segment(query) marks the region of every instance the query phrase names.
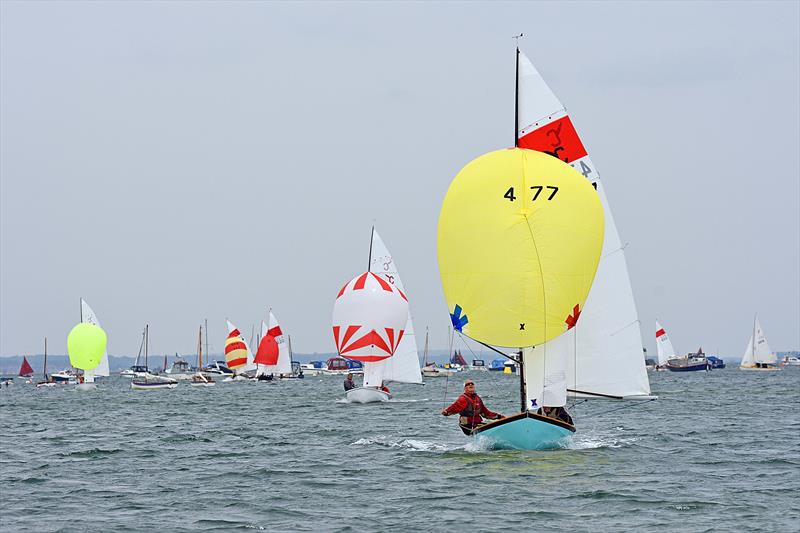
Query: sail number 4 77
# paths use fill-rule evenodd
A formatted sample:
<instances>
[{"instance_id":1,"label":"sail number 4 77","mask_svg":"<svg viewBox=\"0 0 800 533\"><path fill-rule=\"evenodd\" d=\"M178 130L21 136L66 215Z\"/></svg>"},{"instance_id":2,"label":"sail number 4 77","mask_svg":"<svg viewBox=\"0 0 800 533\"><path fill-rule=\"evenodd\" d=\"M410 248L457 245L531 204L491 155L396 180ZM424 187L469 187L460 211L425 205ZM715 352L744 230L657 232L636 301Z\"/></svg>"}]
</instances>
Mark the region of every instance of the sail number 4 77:
<instances>
[{"instance_id":1,"label":"sail number 4 77","mask_svg":"<svg viewBox=\"0 0 800 533\"><path fill-rule=\"evenodd\" d=\"M543 190L547 189L549 191L545 193L548 201L554 198L559 189L557 186L547 186L537 185L529 187L533 191L532 201L536 201L540 196ZM502 197L514 202L517 198L514 191L514 187L510 187Z\"/></svg>"}]
</instances>

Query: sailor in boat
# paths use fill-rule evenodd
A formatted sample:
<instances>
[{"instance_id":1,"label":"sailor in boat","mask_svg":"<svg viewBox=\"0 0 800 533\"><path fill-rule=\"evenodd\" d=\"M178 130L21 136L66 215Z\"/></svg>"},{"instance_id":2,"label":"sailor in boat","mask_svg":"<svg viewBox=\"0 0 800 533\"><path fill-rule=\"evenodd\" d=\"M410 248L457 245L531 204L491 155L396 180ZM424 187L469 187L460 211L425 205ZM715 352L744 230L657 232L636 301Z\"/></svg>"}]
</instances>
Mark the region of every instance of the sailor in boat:
<instances>
[{"instance_id":1,"label":"sailor in boat","mask_svg":"<svg viewBox=\"0 0 800 533\"><path fill-rule=\"evenodd\" d=\"M386 393L387 394L391 394L389 389L386 385L385 382L382 381L381 383L380 390Z\"/></svg>"},{"instance_id":2,"label":"sailor in boat","mask_svg":"<svg viewBox=\"0 0 800 533\"><path fill-rule=\"evenodd\" d=\"M542 414L547 417L559 420L568 424L574 426L574 423L571 417L567 411L564 407L549 407L545 406L536 413L538 414Z\"/></svg>"},{"instance_id":3,"label":"sailor in boat","mask_svg":"<svg viewBox=\"0 0 800 533\"><path fill-rule=\"evenodd\" d=\"M455 414L459 414L459 425L465 435L471 435L473 429L484 424L483 417L490 419L498 419L505 418L501 414L493 412L486 407L480 397L475 391L475 384L471 379L464 382L464 393L452 404L441 411L441 415L448 416Z\"/></svg>"},{"instance_id":4,"label":"sailor in boat","mask_svg":"<svg viewBox=\"0 0 800 533\"><path fill-rule=\"evenodd\" d=\"M348 391L354 388L356 388L356 386L353 379L353 375L349 373L348 373L343 383L345 392L346 391Z\"/></svg>"}]
</instances>

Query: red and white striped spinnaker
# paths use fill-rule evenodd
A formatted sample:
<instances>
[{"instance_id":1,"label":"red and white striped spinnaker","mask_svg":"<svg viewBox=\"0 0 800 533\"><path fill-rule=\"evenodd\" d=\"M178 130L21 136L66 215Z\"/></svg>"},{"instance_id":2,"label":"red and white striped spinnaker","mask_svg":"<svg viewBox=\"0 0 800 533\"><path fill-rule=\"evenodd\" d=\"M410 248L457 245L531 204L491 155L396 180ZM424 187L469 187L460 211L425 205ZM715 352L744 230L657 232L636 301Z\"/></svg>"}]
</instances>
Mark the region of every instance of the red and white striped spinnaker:
<instances>
[{"instance_id":1,"label":"red and white striped spinnaker","mask_svg":"<svg viewBox=\"0 0 800 533\"><path fill-rule=\"evenodd\" d=\"M391 357L395 352L402 339L408 315L408 303L404 294L381 275L370 272L364 272L351 280L339 291L334 305L333 316L333 334L339 355L343 357L364 362L376 362Z\"/></svg>"}]
</instances>

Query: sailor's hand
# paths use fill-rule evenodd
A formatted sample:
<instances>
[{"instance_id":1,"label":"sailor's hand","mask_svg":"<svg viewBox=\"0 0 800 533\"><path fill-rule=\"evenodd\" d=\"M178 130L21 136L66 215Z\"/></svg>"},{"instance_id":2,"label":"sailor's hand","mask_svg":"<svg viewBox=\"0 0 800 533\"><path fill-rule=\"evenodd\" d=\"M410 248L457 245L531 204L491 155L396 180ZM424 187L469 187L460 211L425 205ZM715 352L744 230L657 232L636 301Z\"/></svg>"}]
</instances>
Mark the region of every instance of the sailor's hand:
<instances>
[{"instance_id":1,"label":"sailor's hand","mask_svg":"<svg viewBox=\"0 0 800 533\"><path fill-rule=\"evenodd\" d=\"M441 412L442 415L445 416L449 416L449 413L445 410L447 409L443 409Z\"/></svg>"},{"instance_id":2,"label":"sailor's hand","mask_svg":"<svg viewBox=\"0 0 800 533\"><path fill-rule=\"evenodd\" d=\"M494 418L496 420L498 420L503 418L505 417L501 414L497 414Z\"/></svg>"}]
</instances>

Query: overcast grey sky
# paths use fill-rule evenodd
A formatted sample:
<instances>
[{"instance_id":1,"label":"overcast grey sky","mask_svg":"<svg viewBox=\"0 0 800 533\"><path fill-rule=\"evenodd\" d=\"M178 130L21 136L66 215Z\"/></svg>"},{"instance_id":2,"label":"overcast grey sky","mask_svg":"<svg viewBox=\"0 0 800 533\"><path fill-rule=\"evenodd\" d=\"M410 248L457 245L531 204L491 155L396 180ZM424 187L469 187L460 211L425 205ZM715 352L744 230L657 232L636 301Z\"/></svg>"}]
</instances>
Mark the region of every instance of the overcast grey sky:
<instances>
[{"instance_id":1,"label":"overcast grey sky","mask_svg":"<svg viewBox=\"0 0 800 533\"><path fill-rule=\"evenodd\" d=\"M143 325L149 322L153 352L193 352L198 324L208 317L213 347L223 346L226 316L247 333L272 307L298 352L335 351L330 325L334 296L346 281L366 268L370 227L374 222L396 260L408 292L421 348L426 325L434 347L446 347L448 319L436 261L436 225L445 190L459 169L477 155L513 144L514 33L525 32L522 47L566 106L601 174L626 252L646 348L654 350L654 318L659 317L680 353L698 348L738 357L744 352L756 310L773 349L800 349L800 64L799 2L476 3L1 2L0 7L0 224L0 355L40 353L45 335L53 353L66 353L66 334L79 318L79 296L88 300L108 333L110 354L136 354Z\"/></svg>"}]
</instances>

